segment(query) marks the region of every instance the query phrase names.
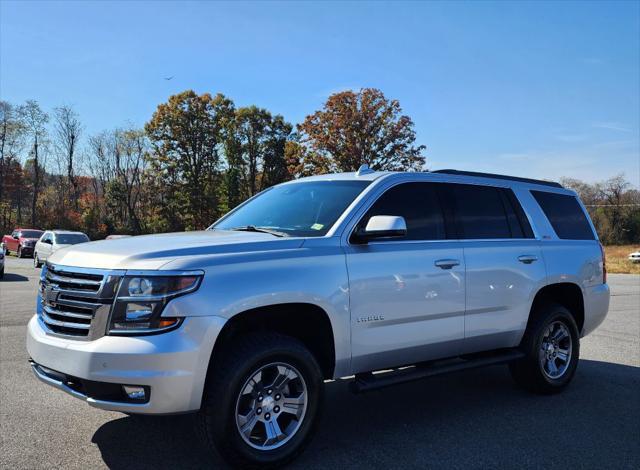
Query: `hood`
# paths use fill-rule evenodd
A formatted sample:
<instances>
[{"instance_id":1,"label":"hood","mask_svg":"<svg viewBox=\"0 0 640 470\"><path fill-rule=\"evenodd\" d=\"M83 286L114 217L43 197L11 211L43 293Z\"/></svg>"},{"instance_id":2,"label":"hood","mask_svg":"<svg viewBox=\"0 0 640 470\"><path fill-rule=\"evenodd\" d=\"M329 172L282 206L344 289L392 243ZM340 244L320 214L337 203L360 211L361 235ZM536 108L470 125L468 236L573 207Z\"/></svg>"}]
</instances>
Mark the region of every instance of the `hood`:
<instances>
[{"instance_id":1,"label":"hood","mask_svg":"<svg viewBox=\"0 0 640 470\"><path fill-rule=\"evenodd\" d=\"M73 244L57 244L53 246L53 250L55 251L71 246L73 246Z\"/></svg>"},{"instance_id":2,"label":"hood","mask_svg":"<svg viewBox=\"0 0 640 470\"><path fill-rule=\"evenodd\" d=\"M54 254L49 258L49 262L60 265L103 269L159 269L164 265L179 258L184 257L296 248L302 245L304 238L278 238L266 233L223 231L209 231L184 232L139 236L83 243L56 250Z\"/></svg>"}]
</instances>

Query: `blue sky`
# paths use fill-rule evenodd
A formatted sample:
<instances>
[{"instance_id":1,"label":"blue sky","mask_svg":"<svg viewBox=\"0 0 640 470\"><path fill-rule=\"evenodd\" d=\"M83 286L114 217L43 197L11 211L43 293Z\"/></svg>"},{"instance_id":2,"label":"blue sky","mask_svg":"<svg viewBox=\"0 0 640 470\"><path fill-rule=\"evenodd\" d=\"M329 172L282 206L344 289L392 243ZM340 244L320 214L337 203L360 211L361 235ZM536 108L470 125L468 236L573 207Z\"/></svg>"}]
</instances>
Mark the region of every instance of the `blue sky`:
<instances>
[{"instance_id":1,"label":"blue sky","mask_svg":"<svg viewBox=\"0 0 640 470\"><path fill-rule=\"evenodd\" d=\"M385 3L291 2L279 3L151 2L0 2L0 97L14 103L36 98L47 110L61 104L72 104L80 114L88 134L127 124L144 125L157 105L172 94L190 88L200 92L223 92L239 106L257 104L296 123L321 106L330 93L349 88L378 87L389 97L399 99L404 111L414 119L419 142L427 145L427 162L431 169L447 167L548 178L571 176L594 182L624 172L634 185L640 186L640 2L473 2Z\"/></svg>"}]
</instances>

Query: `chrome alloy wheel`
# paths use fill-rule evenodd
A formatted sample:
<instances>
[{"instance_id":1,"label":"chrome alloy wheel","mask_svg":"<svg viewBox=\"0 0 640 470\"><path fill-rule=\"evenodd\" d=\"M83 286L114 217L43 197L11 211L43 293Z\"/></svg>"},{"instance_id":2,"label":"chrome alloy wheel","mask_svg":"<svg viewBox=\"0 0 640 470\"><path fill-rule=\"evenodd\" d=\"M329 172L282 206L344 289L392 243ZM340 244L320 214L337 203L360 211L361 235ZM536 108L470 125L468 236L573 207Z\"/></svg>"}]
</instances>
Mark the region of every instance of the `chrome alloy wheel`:
<instances>
[{"instance_id":1,"label":"chrome alloy wheel","mask_svg":"<svg viewBox=\"0 0 640 470\"><path fill-rule=\"evenodd\" d=\"M572 350L572 338L568 328L562 321L555 321L548 326L544 332L540 348L539 355L540 364L543 372L548 378L557 379L561 377L567 370L571 360Z\"/></svg>"},{"instance_id":2,"label":"chrome alloy wheel","mask_svg":"<svg viewBox=\"0 0 640 470\"><path fill-rule=\"evenodd\" d=\"M296 368L289 364L278 362L263 366L251 375L242 387L236 402L236 422L237 428L244 441L253 448L260 450L270 450L278 448L290 440L300 428L306 413L308 397L307 386L302 375Z\"/></svg>"}]
</instances>

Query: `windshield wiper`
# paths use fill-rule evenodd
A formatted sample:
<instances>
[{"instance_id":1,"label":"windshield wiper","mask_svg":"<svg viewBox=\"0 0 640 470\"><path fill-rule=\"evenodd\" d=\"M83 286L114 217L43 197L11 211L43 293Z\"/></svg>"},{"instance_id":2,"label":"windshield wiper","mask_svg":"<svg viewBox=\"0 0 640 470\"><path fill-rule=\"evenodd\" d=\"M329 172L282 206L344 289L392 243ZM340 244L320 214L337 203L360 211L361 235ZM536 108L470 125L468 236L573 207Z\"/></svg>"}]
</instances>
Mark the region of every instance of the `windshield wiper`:
<instances>
[{"instance_id":1,"label":"windshield wiper","mask_svg":"<svg viewBox=\"0 0 640 470\"><path fill-rule=\"evenodd\" d=\"M236 227L228 230L236 231L257 232L263 233L267 233L279 237L285 237L289 236L286 233L274 230L264 227L258 227L251 225Z\"/></svg>"}]
</instances>

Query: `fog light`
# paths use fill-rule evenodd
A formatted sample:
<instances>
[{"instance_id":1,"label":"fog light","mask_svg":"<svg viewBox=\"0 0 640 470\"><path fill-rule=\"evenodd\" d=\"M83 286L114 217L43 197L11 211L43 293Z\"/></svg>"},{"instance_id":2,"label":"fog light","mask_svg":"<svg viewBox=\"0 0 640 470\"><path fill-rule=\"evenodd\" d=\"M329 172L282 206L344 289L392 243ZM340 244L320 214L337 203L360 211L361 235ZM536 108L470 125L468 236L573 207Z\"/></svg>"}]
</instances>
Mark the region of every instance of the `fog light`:
<instances>
[{"instance_id":1,"label":"fog light","mask_svg":"<svg viewBox=\"0 0 640 470\"><path fill-rule=\"evenodd\" d=\"M134 400L145 400L145 392L144 388L139 386L135 386L123 385L123 389L128 398Z\"/></svg>"}]
</instances>

